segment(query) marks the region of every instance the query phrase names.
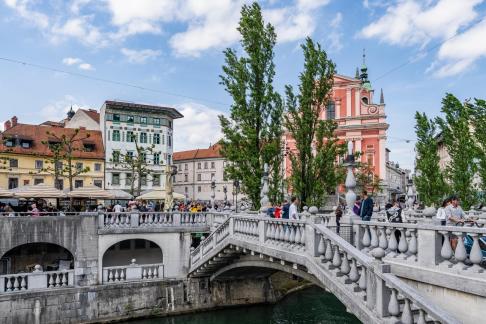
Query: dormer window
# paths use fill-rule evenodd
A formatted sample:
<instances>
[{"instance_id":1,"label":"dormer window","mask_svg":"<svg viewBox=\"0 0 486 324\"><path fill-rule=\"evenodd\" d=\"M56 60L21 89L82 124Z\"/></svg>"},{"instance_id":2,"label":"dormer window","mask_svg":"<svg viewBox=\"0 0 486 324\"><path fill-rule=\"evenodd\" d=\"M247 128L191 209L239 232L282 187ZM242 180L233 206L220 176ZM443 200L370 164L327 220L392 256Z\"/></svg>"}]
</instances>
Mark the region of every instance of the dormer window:
<instances>
[{"instance_id":1,"label":"dormer window","mask_svg":"<svg viewBox=\"0 0 486 324\"><path fill-rule=\"evenodd\" d=\"M84 151L87 152L93 152L95 149L95 144L90 142L85 142L83 143L84 149Z\"/></svg>"},{"instance_id":2,"label":"dormer window","mask_svg":"<svg viewBox=\"0 0 486 324\"><path fill-rule=\"evenodd\" d=\"M5 146L10 147L14 147L14 141L10 139L5 141Z\"/></svg>"},{"instance_id":3,"label":"dormer window","mask_svg":"<svg viewBox=\"0 0 486 324\"><path fill-rule=\"evenodd\" d=\"M367 97L362 97L362 102L365 104L369 104L369 101Z\"/></svg>"},{"instance_id":4,"label":"dormer window","mask_svg":"<svg viewBox=\"0 0 486 324\"><path fill-rule=\"evenodd\" d=\"M31 143L29 142L24 141L24 142L21 143L22 148L26 148L27 149L31 147Z\"/></svg>"}]
</instances>

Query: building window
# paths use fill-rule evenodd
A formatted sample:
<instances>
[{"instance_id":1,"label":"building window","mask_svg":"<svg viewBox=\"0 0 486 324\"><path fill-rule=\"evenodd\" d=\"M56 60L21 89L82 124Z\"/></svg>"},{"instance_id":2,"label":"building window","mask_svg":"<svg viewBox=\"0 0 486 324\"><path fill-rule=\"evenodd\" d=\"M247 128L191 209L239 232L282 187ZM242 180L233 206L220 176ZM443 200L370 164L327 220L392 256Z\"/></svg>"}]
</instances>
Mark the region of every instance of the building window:
<instances>
[{"instance_id":1,"label":"building window","mask_svg":"<svg viewBox=\"0 0 486 324\"><path fill-rule=\"evenodd\" d=\"M18 178L9 178L8 181L8 189L14 189L18 187Z\"/></svg>"},{"instance_id":2,"label":"building window","mask_svg":"<svg viewBox=\"0 0 486 324\"><path fill-rule=\"evenodd\" d=\"M187 195L188 191L188 187L185 187L185 192Z\"/></svg>"},{"instance_id":3,"label":"building window","mask_svg":"<svg viewBox=\"0 0 486 324\"><path fill-rule=\"evenodd\" d=\"M113 114L113 122L120 122L120 114Z\"/></svg>"},{"instance_id":4,"label":"building window","mask_svg":"<svg viewBox=\"0 0 486 324\"><path fill-rule=\"evenodd\" d=\"M18 160L16 159L11 159L10 158L9 163L10 168L18 168Z\"/></svg>"},{"instance_id":5,"label":"building window","mask_svg":"<svg viewBox=\"0 0 486 324\"><path fill-rule=\"evenodd\" d=\"M135 142L136 135L132 132L134 131L127 131L127 142Z\"/></svg>"},{"instance_id":6,"label":"building window","mask_svg":"<svg viewBox=\"0 0 486 324\"><path fill-rule=\"evenodd\" d=\"M102 180L94 180L93 182L94 186L101 188L102 188Z\"/></svg>"},{"instance_id":7,"label":"building window","mask_svg":"<svg viewBox=\"0 0 486 324\"><path fill-rule=\"evenodd\" d=\"M76 166L76 171L78 172L82 172L83 170L83 163L79 162L77 162L75 166Z\"/></svg>"},{"instance_id":8,"label":"building window","mask_svg":"<svg viewBox=\"0 0 486 324\"><path fill-rule=\"evenodd\" d=\"M153 144L160 144L160 134L153 134Z\"/></svg>"},{"instance_id":9,"label":"building window","mask_svg":"<svg viewBox=\"0 0 486 324\"><path fill-rule=\"evenodd\" d=\"M170 147L172 146L172 139L171 135L168 135L167 139L168 145L167 143L168 147Z\"/></svg>"},{"instance_id":10,"label":"building window","mask_svg":"<svg viewBox=\"0 0 486 324\"><path fill-rule=\"evenodd\" d=\"M170 164L168 165L172 164L172 158L171 154L168 154L167 160L167 164Z\"/></svg>"},{"instance_id":11,"label":"building window","mask_svg":"<svg viewBox=\"0 0 486 324\"><path fill-rule=\"evenodd\" d=\"M57 179L57 181L55 183L55 187L59 190L63 190L64 188L64 180L62 179Z\"/></svg>"},{"instance_id":12,"label":"building window","mask_svg":"<svg viewBox=\"0 0 486 324\"><path fill-rule=\"evenodd\" d=\"M368 98L366 97L362 97L362 101L364 104L368 104L369 102Z\"/></svg>"},{"instance_id":13,"label":"building window","mask_svg":"<svg viewBox=\"0 0 486 324\"><path fill-rule=\"evenodd\" d=\"M201 181L201 174L197 174L197 181Z\"/></svg>"},{"instance_id":14,"label":"building window","mask_svg":"<svg viewBox=\"0 0 486 324\"><path fill-rule=\"evenodd\" d=\"M156 125L160 125L160 118L153 118L153 124Z\"/></svg>"},{"instance_id":15,"label":"building window","mask_svg":"<svg viewBox=\"0 0 486 324\"><path fill-rule=\"evenodd\" d=\"M84 147L84 151L87 152L94 152L95 148L95 144L89 143L84 143L83 145Z\"/></svg>"},{"instance_id":16,"label":"building window","mask_svg":"<svg viewBox=\"0 0 486 324\"><path fill-rule=\"evenodd\" d=\"M10 139L5 141L5 145L8 147L13 147L14 145L14 141Z\"/></svg>"},{"instance_id":17,"label":"building window","mask_svg":"<svg viewBox=\"0 0 486 324\"><path fill-rule=\"evenodd\" d=\"M118 130L113 130L112 139L112 141L120 141L120 131Z\"/></svg>"},{"instance_id":18,"label":"building window","mask_svg":"<svg viewBox=\"0 0 486 324\"><path fill-rule=\"evenodd\" d=\"M141 184L142 186L146 186L147 184L147 177L146 175L142 175L140 178Z\"/></svg>"},{"instance_id":19,"label":"building window","mask_svg":"<svg viewBox=\"0 0 486 324\"><path fill-rule=\"evenodd\" d=\"M327 106L326 109L326 118L327 120L331 120L335 119L335 103L332 101L330 101Z\"/></svg>"},{"instance_id":20,"label":"building window","mask_svg":"<svg viewBox=\"0 0 486 324\"><path fill-rule=\"evenodd\" d=\"M130 173L126 173L126 178L125 178L126 180L125 181L126 185L131 185L132 183L132 174Z\"/></svg>"},{"instance_id":21,"label":"building window","mask_svg":"<svg viewBox=\"0 0 486 324\"><path fill-rule=\"evenodd\" d=\"M373 155L372 153L368 153L367 156L367 162L369 166L373 166Z\"/></svg>"},{"instance_id":22,"label":"building window","mask_svg":"<svg viewBox=\"0 0 486 324\"><path fill-rule=\"evenodd\" d=\"M215 179L215 173L211 173L211 179Z\"/></svg>"},{"instance_id":23,"label":"building window","mask_svg":"<svg viewBox=\"0 0 486 324\"><path fill-rule=\"evenodd\" d=\"M197 167L199 169L201 169L201 164L202 163L198 162Z\"/></svg>"},{"instance_id":24,"label":"building window","mask_svg":"<svg viewBox=\"0 0 486 324\"><path fill-rule=\"evenodd\" d=\"M153 157L153 161L154 165L159 165L160 163L160 153L154 153Z\"/></svg>"},{"instance_id":25,"label":"building window","mask_svg":"<svg viewBox=\"0 0 486 324\"><path fill-rule=\"evenodd\" d=\"M160 174L154 174L153 177L153 186L160 186Z\"/></svg>"},{"instance_id":26,"label":"building window","mask_svg":"<svg viewBox=\"0 0 486 324\"><path fill-rule=\"evenodd\" d=\"M83 186L83 180L75 180L75 182L74 187L77 188L82 188Z\"/></svg>"},{"instance_id":27,"label":"building window","mask_svg":"<svg viewBox=\"0 0 486 324\"><path fill-rule=\"evenodd\" d=\"M184 170L187 171L188 169L188 164L185 164L184 166Z\"/></svg>"},{"instance_id":28,"label":"building window","mask_svg":"<svg viewBox=\"0 0 486 324\"><path fill-rule=\"evenodd\" d=\"M166 135L162 134L162 145L165 145L165 136Z\"/></svg>"},{"instance_id":29,"label":"building window","mask_svg":"<svg viewBox=\"0 0 486 324\"><path fill-rule=\"evenodd\" d=\"M118 173L113 173L112 176L112 185L119 185L120 183L120 174Z\"/></svg>"},{"instance_id":30,"label":"building window","mask_svg":"<svg viewBox=\"0 0 486 324\"><path fill-rule=\"evenodd\" d=\"M204 169L208 169L208 162L204 162Z\"/></svg>"},{"instance_id":31,"label":"building window","mask_svg":"<svg viewBox=\"0 0 486 324\"><path fill-rule=\"evenodd\" d=\"M23 185L25 186L30 184L30 180L26 179L23 180Z\"/></svg>"},{"instance_id":32,"label":"building window","mask_svg":"<svg viewBox=\"0 0 486 324\"><path fill-rule=\"evenodd\" d=\"M143 143L147 143L147 134L148 133L142 132L140 134L140 142Z\"/></svg>"},{"instance_id":33,"label":"building window","mask_svg":"<svg viewBox=\"0 0 486 324\"><path fill-rule=\"evenodd\" d=\"M140 155L140 157L141 161L146 162L146 153L145 152L141 152Z\"/></svg>"},{"instance_id":34,"label":"building window","mask_svg":"<svg viewBox=\"0 0 486 324\"><path fill-rule=\"evenodd\" d=\"M132 115L128 115L127 118L127 123L132 123L133 125L134 121L134 116Z\"/></svg>"},{"instance_id":35,"label":"building window","mask_svg":"<svg viewBox=\"0 0 486 324\"><path fill-rule=\"evenodd\" d=\"M186 175L188 174L184 175L184 181L187 182L188 182L188 175Z\"/></svg>"},{"instance_id":36,"label":"building window","mask_svg":"<svg viewBox=\"0 0 486 324\"><path fill-rule=\"evenodd\" d=\"M117 163L121 162L120 161L120 151L118 150L114 150L112 153L112 162Z\"/></svg>"},{"instance_id":37,"label":"building window","mask_svg":"<svg viewBox=\"0 0 486 324\"><path fill-rule=\"evenodd\" d=\"M201 191L201 186L198 186L197 189L200 194Z\"/></svg>"},{"instance_id":38,"label":"building window","mask_svg":"<svg viewBox=\"0 0 486 324\"><path fill-rule=\"evenodd\" d=\"M140 124L145 124L143 125L147 124L147 117L140 117Z\"/></svg>"},{"instance_id":39,"label":"building window","mask_svg":"<svg viewBox=\"0 0 486 324\"><path fill-rule=\"evenodd\" d=\"M44 179L41 179L37 178L39 179L34 179L34 185L44 184L42 183L44 183Z\"/></svg>"},{"instance_id":40,"label":"building window","mask_svg":"<svg viewBox=\"0 0 486 324\"><path fill-rule=\"evenodd\" d=\"M98 172L101 171L101 165L102 167L101 163L95 163L94 166L94 170Z\"/></svg>"},{"instance_id":41,"label":"building window","mask_svg":"<svg viewBox=\"0 0 486 324\"><path fill-rule=\"evenodd\" d=\"M26 149L31 147L31 143L28 141L22 141L21 146L22 148L26 148Z\"/></svg>"},{"instance_id":42,"label":"building window","mask_svg":"<svg viewBox=\"0 0 486 324\"><path fill-rule=\"evenodd\" d=\"M215 162L211 162L211 169L215 169Z\"/></svg>"},{"instance_id":43,"label":"building window","mask_svg":"<svg viewBox=\"0 0 486 324\"><path fill-rule=\"evenodd\" d=\"M35 163L35 168L38 169L42 169L43 167L43 161L41 160L36 160Z\"/></svg>"}]
</instances>

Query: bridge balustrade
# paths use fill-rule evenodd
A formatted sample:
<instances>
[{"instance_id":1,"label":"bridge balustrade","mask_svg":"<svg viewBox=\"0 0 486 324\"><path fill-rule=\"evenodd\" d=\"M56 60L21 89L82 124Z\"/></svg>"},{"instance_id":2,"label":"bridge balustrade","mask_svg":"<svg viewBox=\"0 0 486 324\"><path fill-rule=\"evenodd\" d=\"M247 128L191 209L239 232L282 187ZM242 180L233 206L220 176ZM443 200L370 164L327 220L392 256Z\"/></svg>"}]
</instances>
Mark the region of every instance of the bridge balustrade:
<instances>
[{"instance_id":1,"label":"bridge balustrade","mask_svg":"<svg viewBox=\"0 0 486 324\"><path fill-rule=\"evenodd\" d=\"M103 229L118 228L136 228L182 226L207 226L211 224L213 215L212 213L173 212L122 212L118 213L114 212L99 213L99 228Z\"/></svg>"},{"instance_id":2,"label":"bridge balustrade","mask_svg":"<svg viewBox=\"0 0 486 324\"><path fill-rule=\"evenodd\" d=\"M131 265L123 266L103 267L103 280L102 278L104 284L117 283L127 281L141 281L159 279L164 279L164 266L162 263L148 264L136 264L134 259Z\"/></svg>"},{"instance_id":3,"label":"bridge balustrade","mask_svg":"<svg viewBox=\"0 0 486 324\"><path fill-rule=\"evenodd\" d=\"M47 289L73 287L74 285L74 270L59 270L57 271L35 271L31 273L23 273L0 275L0 293L6 293L22 291L27 291Z\"/></svg>"},{"instance_id":4,"label":"bridge balustrade","mask_svg":"<svg viewBox=\"0 0 486 324\"><path fill-rule=\"evenodd\" d=\"M381 222L355 220L351 222L357 226L355 243L358 249L368 253L378 246L385 251L386 258L405 262L423 264L429 266L436 266L443 271L457 272L459 271L463 274L469 274L476 275L485 280L486 276L484 272L486 268L486 253L480 239L486 237L486 228L481 228L450 226L442 226L430 224L389 223Z\"/></svg>"},{"instance_id":5,"label":"bridge balustrade","mask_svg":"<svg viewBox=\"0 0 486 324\"><path fill-rule=\"evenodd\" d=\"M191 265L190 274L196 276L210 276L221 267L222 260L233 260L234 254L251 255L258 254L271 262L279 260L282 265L290 263L294 269L302 268L313 275L335 294L347 303L356 305L357 315L363 320L385 323L399 322L406 323L426 323L432 321L446 323L460 323L456 319L421 295L390 272L390 266L382 261L386 251L379 246L379 238L375 249L371 250L371 256L360 251L326 226L329 222L325 221L321 224L316 224L316 219L322 219L322 215L317 216L308 214L301 220L286 220L248 215L233 215L214 232L201 242L200 246L191 252Z\"/></svg>"}]
</instances>

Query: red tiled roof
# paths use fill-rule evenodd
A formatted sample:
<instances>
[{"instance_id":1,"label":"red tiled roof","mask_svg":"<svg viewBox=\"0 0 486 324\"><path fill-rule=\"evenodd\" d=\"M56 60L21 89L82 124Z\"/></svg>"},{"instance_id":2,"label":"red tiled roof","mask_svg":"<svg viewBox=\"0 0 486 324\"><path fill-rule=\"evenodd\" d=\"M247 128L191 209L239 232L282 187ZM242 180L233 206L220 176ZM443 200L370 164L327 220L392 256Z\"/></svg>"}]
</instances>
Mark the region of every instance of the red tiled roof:
<instances>
[{"instance_id":1,"label":"red tiled roof","mask_svg":"<svg viewBox=\"0 0 486 324\"><path fill-rule=\"evenodd\" d=\"M0 152L7 153L47 156L52 156L52 153L47 144L43 144L42 142L46 142L53 138L53 136L46 133L49 132L58 136L66 135L67 136L72 135L75 129L56 127L45 125L18 124L0 134ZM76 138L85 138L89 133L89 142L95 144L93 152L79 151L75 151L73 154L75 158L98 159L104 159L104 149L102 139L102 135L100 131L89 130L81 129ZM32 146L29 148L22 148L21 146L9 147L5 146L5 139L16 138L32 141ZM82 141L77 141L74 146L77 148L82 148Z\"/></svg>"},{"instance_id":2,"label":"red tiled roof","mask_svg":"<svg viewBox=\"0 0 486 324\"><path fill-rule=\"evenodd\" d=\"M199 149L184 151L174 152L173 155L173 160L176 161L185 160L198 159L215 158L219 158L223 157L220 152L221 147L219 144L215 144L210 147L211 148L203 149Z\"/></svg>"},{"instance_id":3,"label":"red tiled roof","mask_svg":"<svg viewBox=\"0 0 486 324\"><path fill-rule=\"evenodd\" d=\"M46 121L42 123L39 125L47 126L60 127L64 127L64 123L62 122L50 121Z\"/></svg>"},{"instance_id":4,"label":"red tiled roof","mask_svg":"<svg viewBox=\"0 0 486 324\"><path fill-rule=\"evenodd\" d=\"M93 110L79 109L81 110L88 115L88 116L99 124L100 120L100 115L98 111Z\"/></svg>"}]
</instances>

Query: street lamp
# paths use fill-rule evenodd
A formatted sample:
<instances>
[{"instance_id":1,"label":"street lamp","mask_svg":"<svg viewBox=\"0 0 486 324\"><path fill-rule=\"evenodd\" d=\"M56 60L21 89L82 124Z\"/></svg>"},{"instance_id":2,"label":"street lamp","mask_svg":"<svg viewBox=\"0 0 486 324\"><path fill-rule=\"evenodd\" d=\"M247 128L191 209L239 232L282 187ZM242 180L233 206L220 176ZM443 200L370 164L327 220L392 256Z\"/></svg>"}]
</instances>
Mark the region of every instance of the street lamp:
<instances>
[{"instance_id":1,"label":"street lamp","mask_svg":"<svg viewBox=\"0 0 486 324\"><path fill-rule=\"evenodd\" d=\"M212 175L211 180L211 198L212 210L216 209L215 208L215 193L216 183L214 178Z\"/></svg>"},{"instance_id":2,"label":"street lamp","mask_svg":"<svg viewBox=\"0 0 486 324\"><path fill-rule=\"evenodd\" d=\"M290 148L285 144L283 144L282 149L282 153L283 157L282 162L282 180L281 187L282 195L282 199L285 199L285 191L284 184L285 184L286 158L289 154L290 152Z\"/></svg>"},{"instance_id":3,"label":"street lamp","mask_svg":"<svg viewBox=\"0 0 486 324\"><path fill-rule=\"evenodd\" d=\"M235 210L236 214L238 211L238 192L240 187L240 183L239 180L234 180L233 184L234 188L235 195L236 195Z\"/></svg>"},{"instance_id":4,"label":"street lamp","mask_svg":"<svg viewBox=\"0 0 486 324\"><path fill-rule=\"evenodd\" d=\"M223 186L224 200L224 207L226 207L227 203L227 186L225 185Z\"/></svg>"}]
</instances>

